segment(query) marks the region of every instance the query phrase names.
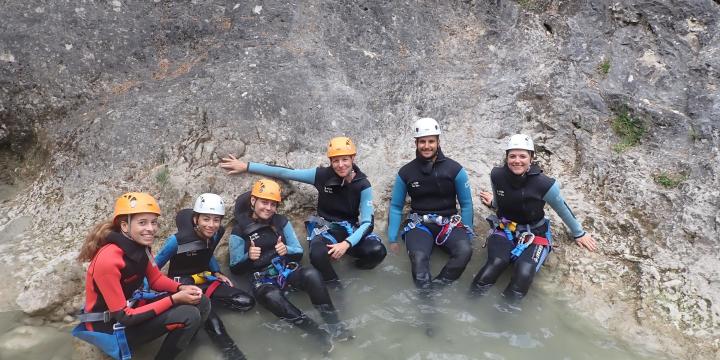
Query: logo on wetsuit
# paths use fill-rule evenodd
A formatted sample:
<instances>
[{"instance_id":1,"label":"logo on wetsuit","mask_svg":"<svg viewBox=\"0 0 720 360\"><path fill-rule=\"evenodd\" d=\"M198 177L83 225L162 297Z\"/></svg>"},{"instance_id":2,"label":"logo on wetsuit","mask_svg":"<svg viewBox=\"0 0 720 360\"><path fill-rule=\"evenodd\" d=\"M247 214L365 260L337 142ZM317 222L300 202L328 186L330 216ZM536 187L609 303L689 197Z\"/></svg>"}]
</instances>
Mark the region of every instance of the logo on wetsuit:
<instances>
[{"instance_id":1,"label":"logo on wetsuit","mask_svg":"<svg viewBox=\"0 0 720 360\"><path fill-rule=\"evenodd\" d=\"M496 190L496 194L499 196L500 196L504 197L505 193L504 195L504 190Z\"/></svg>"},{"instance_id":2,"label":"logo on wetsuit","mask_svg":"<svg viewBox=\"0 0 720 360\"><path fill-rule=\"evenodd\" d=\"M411 182L410 185L411 187L416 188L420 187L420 186L419 182L415 181L417 182Z\"/></svg>"},{"instance_id":3,"label":"logo on wetsuit","mask_svg":"<svg viewBox=\"0 0 720 360\"><path fill-rule=\"evenodd\" d=\"M324 186L323 188L323 192L331 194L333 194L333 191L331 187Z\"/></svg>"},{"instance_id":4,"label":"logo on wetsuit","mask_svg":"<svg viewBox=\"0 0 720 360\"><path fill-rule=\"evenodd\" d=\"M260 238L260 235L256 232L252 233L249 237L249 240L252 241L256 240Z\"/></svg>"}]
</instances>

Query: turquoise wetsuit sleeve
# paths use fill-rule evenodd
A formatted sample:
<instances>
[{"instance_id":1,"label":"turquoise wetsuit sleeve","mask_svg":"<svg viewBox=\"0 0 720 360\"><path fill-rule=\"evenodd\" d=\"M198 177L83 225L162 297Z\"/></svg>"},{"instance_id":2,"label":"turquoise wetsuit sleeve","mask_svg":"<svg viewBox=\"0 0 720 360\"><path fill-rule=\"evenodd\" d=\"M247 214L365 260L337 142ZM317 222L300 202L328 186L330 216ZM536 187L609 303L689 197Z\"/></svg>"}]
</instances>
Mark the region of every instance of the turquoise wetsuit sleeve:
<instances>
[{"instance_id":1,"label":"turquoise wetsuit sleeve","mask_svg":"<svg viewBox=\"0 0 720 360\"><path fill-rule=\"evenodd\" d=\"M372 205L373 198L372 187L368 187L361 192L359 209L360 217L360 224L356 230L349 236L345 239L349 241L353 247L362 239L362 237L371 225L373 213L373 203Z\"/></svg>"},{"instance_id":2,"label":"turquoise wetsuit sleeve","mask_svg":"<svg viewBox=\"0 0 720 360\"><path fill-rule=\"evenodd\" d=\"M248 172L282 179L287 180L292 180L308 184L314 184L316 173L316 168L304 169L291 169L283 167L269 165L257 163L248 163Z\"/></svg>"},{"instance_id":3,"label":"turquoise wetsuit sleeve","mask_svg":"<svg viewBox=\"0 0 720 360\"><path fill-rule=\"evenodd\" d=\"M220 267L218 262L216 258L213 253L210 259L208 266L209 270L213 273L220 272ZM217 232L214 236L213 241L215 244L215 248L220 241L220 240L221 239L217 238Z\"/></svg>"},{"instance_id":4,"label":"turquoise wetsuit sleeve","mask_svg":"<svg viewBox=\"0 0 720 360\"><path fill-rule=\"evenodd\" d=\"M548 191L543 198L561 218L565 224L569 227L571 232L576 239L585 235L585 232L560 193L560 185L556 180L555 182Z\"/></svg>"},{"instance_id":5,"label":"turquoise wetsuit sleeve","mask_svg":"<svg viewBox=\"0 0 720 360\"><path fill-rule=\"evenodd\" d=\"M283 235L286 241L286 246L289 254L303 254L303 249L290 222L287 222L283 229Z\"/></svg>"},{"instance_id":6,"label":"turquoise wetsuit sleeve","mask_svg":"<svg viewBox=\"0 0 720 360\"><path fill-rule=\"evenodd\" d=\"M473 213L473 206L472 197L469 180L467 173L463 168L457 174L454 181L458 201L460 205L462 221L464 225L468 226L471 230L473 227L474 218Z\"/></svg>"},{"instance_id":7,"label":"turquoise wetsuit sleeve","mask_svg":"<svg viewBox=\"0 0 720 360\"><path fill-rule=\"evenodd\" d=\"M397 175L393 186L389 212L388 229L388 240L391 244L397 242L398 233L402 218L402 212L405 202L405 198L407 193L407 189L405 183L399 175Z\"/></svg>"},{"instance_id":8,"label":"turquoise wetsuit sleeve","mask_svg":"<svg viewBox=\"0 0 720 360\"><path fill-rule=\"evenodd\" d=\"M245 262L248 258L248 254L245 250L245 240L240 236L231 233L229 240L229 246L230 266L234 266L240 263Z\"/></svg>"},{"instance_id":9,"label":"turquoise wetsuit sleeve","mask_svg":"<svg viewBox=\"0 0 720 360\"><path fill-rule=\"evenodd\" d=\"M155 262L160 270L177 252L178 247L177 240L175 234L168 237L159 253L155 257Z\"/></svg>"}]
</instances>

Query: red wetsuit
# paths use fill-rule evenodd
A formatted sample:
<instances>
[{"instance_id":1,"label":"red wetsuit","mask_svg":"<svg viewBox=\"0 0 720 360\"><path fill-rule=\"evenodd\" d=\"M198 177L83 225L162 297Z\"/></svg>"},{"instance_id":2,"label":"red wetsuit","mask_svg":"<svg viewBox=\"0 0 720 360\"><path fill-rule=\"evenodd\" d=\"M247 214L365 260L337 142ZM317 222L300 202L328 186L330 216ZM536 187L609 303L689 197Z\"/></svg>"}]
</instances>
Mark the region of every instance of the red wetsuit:
<instances>
[{"instance_id":1,"label":"red wetsuit","mask_svg":"<svg viewBox=\"0 0 720 360\"><path fill-rule=\"evenodd\" d=\"M127 307L127 300L132 296L133 292L142 286L145 276L152 290L173 293L177 291L180 284L162 274L152 259L149 248L138 243L117 232L111 232L107 239L109 243L101 248L95 256L89 266L86 277L86 301L84 309L85 313L110 311L112 318L126 326L133 326L153 318L173 307L172 298L168 296L159 300L132 308ZM112 323L88 322L86 326L88 330L112 333Z\"/></svg>"}]
</instances>

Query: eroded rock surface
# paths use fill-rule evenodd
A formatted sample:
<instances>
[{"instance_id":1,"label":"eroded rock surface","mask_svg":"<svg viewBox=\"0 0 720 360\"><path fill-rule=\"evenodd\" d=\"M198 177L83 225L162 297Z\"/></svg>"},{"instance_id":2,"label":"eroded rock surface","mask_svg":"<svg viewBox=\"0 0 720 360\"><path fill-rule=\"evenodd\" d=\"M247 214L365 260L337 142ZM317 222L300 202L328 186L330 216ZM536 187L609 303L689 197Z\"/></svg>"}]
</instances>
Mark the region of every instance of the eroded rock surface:
<instances>
[{"instance_id":1,"label":"eroded rock surface","mask_svg":"<svg viewBox=\"0 0 720 360\"><path fill-rule=\"evenodd\" d=\"M410 123L419 116L437 117L443 125L442 150L468 168L474 193L489 188L488 170L500 161L502 142L511 133L524 132L534 136L545 171L559 179L568 202L601 244L600 252L588 255L572 245L557 227L561 243L537 284L572 297L579 311L675 357L710 358L718 357L720 314L720 266L718 240L720 197L718 176L720 47L720 5L713 0L565 1L558 0L415 2L356 1L250 2L194 1L181 3L157 1L149 2L26 1L0 4L0 152L28 187L0 205L0 232L20 217L32 216L32 226L10 241L0 242L1 263L20 267L28 288L17 300L37 297L38 281L53 260L77 250L88 227L110 214L113 199L124 191L141 190L157 194L166 215L186 205L200 192L215 191L230 201L253 181L251 176L227 178L217 167L219 157L231 152L255 161L302 167L324 164L323 149L326 140L341 133L354 138L359 146L359 164L375 185L378 227L383 229L394 172L413 156ZM637 145L620 150L621 139L612 129L612 122L622 113L641 122L644 131ZM305 185L289 184L285 212L304 217L313 205L314 192ZM71 290L47 289L57 300L28 310L55 318L68 310L60 305L78 300ZM75 279L76 271L56 273L59 282ZM486 210L476 206L479 232ZM163 233L171 231L172 221L164 221Z\"/></svg>"}]
</instances>

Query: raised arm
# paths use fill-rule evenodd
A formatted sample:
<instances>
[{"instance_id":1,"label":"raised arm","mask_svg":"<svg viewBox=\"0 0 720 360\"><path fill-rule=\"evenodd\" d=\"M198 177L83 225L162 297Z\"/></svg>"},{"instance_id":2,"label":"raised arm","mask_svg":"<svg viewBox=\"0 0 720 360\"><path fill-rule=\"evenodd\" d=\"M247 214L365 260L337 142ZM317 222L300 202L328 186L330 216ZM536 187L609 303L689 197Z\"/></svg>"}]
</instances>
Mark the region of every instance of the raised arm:
<instances>
[{"instance_id":1,"label":"raised arm","mask_svg":"<svg viewBox=\"0 0 720 360\"><path fill-rule=\"evenodd\" d=\"M247 172L288 180L292 180L310 184L314 183L316 168L302 169L294 169L278 166L269 165L257 163L245 162L236 158L232 155L228 155L227 157L221 159L220 167L226 170L230 174L237 174Z\"/></svg>"}]
</instances>

